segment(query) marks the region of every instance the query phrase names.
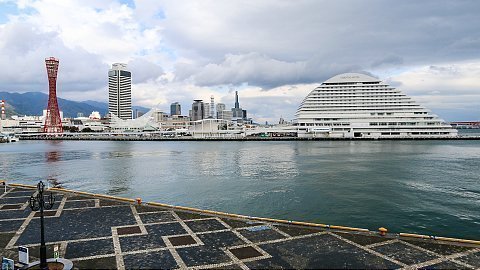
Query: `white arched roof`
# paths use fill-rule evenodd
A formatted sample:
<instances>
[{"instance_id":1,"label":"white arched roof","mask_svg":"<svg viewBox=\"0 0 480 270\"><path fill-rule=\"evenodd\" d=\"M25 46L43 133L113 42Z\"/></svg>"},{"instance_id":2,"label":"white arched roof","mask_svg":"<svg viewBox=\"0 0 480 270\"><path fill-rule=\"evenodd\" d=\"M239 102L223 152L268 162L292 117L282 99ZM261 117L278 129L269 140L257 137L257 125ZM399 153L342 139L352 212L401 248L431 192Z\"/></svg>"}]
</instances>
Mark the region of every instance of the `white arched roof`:
<instances>
[{"instance_id":1,"label":"white arched roof","mask_svg":"<svg viewBox=\"0 0 480 270\"><path fill-rule=\"evenodd\" d=\"M355 82L379 82L380 80L371 76L359 73L344 73L335 76L325 81L325 83L336 83Z\"/></svg>"}]
</instances>

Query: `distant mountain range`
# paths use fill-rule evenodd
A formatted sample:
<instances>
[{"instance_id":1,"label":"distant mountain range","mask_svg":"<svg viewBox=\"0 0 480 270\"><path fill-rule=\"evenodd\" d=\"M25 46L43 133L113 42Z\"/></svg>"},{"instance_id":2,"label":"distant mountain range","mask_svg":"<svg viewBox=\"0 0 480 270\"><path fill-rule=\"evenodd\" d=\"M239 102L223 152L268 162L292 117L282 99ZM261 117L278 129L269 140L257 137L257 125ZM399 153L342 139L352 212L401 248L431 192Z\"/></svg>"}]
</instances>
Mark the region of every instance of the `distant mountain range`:
<instances>
[{"instance_id":1,"label":"distant mountain range","mask_svg":"<svg viewBox=\"0 0 480 270\"><path fill-rule=\"evenodd\" d=\"M42 115L44 109L46 109L48 101L48 95L44 93L38 92L14 93L4 92L0 92L0 100L5 100L6 104L6 113L8 118L12 115L17 115L21 116L26 115ZM64 117L77 117L77 113L83 113L87 118L92 111L98 111L103 117L108 111L108 103L89 100L80 102L59 98L58 99L59 107L62 112L63 110ZM146 112L150 109L140 106L133 106L133 111L137 110L140 112Z\"/></svg>"}]
</instances>

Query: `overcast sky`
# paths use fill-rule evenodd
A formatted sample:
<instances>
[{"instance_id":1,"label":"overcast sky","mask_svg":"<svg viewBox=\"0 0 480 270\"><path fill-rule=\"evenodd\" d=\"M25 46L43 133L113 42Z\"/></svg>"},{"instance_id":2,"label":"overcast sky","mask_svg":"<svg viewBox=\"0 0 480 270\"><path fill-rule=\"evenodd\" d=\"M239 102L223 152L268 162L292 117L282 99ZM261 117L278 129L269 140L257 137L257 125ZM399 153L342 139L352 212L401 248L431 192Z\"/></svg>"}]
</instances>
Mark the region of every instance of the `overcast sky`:
<instances>
[{"instance_id":1,"label":"overcast sky","mask_svg":"<svg viewBox=\"0 0 480 270\"><path fill-rule=\"evenodd\" d=\"M22 0L18 1L0 0L0 91L18 92L37 91L48 93L44 57L54 56L60 59L58 83L58 96L79 101L86 100L107 101L107 72L113 62L126 62L133 75L132 95L134 104L149 107L158 106L168 112L170 103L178 101L182 104L182 113L187 114L194 98L208 101L212 94L215 100L233 106L235 89L239 91L240 103L257 122L276 122L280 116L291 120L300 103L309 92L326 79L342 72L363 72L371 74L395 86L446 120L480 120L480 1L404 0L379 1L375 0L324 1L318 0L227 0L172 1L148 0L139 1L81 0Z\"/></svg>"}]
</instances>

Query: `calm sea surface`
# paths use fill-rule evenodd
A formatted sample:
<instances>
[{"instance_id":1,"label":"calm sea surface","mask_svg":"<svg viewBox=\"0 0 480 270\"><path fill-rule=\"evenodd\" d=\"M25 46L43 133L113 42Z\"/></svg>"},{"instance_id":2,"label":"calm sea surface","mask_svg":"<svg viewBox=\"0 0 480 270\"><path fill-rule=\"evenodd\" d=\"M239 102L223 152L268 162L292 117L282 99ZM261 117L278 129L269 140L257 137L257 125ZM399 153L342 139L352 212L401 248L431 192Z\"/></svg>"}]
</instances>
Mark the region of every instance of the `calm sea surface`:
<instances>
[{"instance_id":1,"label":"calm sea surface","mask_svg":"<svg viewBox=\"0 0 480 270\"><path fill-rule=\"evenodd\" d=\"M316 222L373 229L383 226L394 232L411 232L435 235L480 239L480 141L327 141L309 142L305 141L265 142L124 142L102 141L23 141L16 143L0 144L0 177L11 182L33 184L42 179L60 183L66 188L133 198L142 197L144 201L153 201L249 215Z\"/></svg>"}]
</instances>

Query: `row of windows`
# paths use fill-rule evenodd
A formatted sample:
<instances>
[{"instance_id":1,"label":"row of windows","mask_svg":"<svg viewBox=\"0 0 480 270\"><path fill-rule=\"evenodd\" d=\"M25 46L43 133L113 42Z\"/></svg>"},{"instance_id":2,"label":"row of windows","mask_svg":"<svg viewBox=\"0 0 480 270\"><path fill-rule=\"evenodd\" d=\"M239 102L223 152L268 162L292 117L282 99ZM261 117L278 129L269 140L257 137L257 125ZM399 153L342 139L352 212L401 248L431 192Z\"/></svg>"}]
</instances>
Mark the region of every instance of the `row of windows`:
<instances>
[{"instance_id":1,"label":"row of windows","mask_svg":"<svg viewBox=\"0 0 480 270\"><path fill-rule=\"evenodd\" d=\"M410 126L419 125L441 125L441 122L370 122L369 125L372 126L386 126L406 125L412 125Z\"/></svg>"},{"instance_id":2,"label":"row of windows","mask_svg":"<svg viewBox=\"0 0 480 270\"><path fill-rule=\"evenodd\" d=\"M340 94L336 96L329 95L325 95L313 93L304 100L313 99L331 100L340 99L350 99L348 98L355 100L367 98L373 98L377 99L379 98L386 99L390 99L394 98L399 99L412 99L403 95L392 95L394 94L386 95L362 95L364 96L345 94Z\"/></svg>"},{"instance_id":3,"label":"row of windows","mask_svg":"<svg viewBox=\"0 0 480 270\"><path fill-rule=\"evenodd\" d=\"M409 122L411 123L406 123L399 125L381 125L377 128L392 130L417 129L422 129L426 128L426 125L423 125L420 123ZM348 123L299 123L299 126L314 127L337 127L341 126L346 127L344 126L348 127L351 125ZM449 128L449 126L443 125L439 123L434 127L427 127L430 129L438 129ZM362 129L369 129L368 127L362 127ZM392 126L396 126L398 128L392 128ZM406 126L404 127L399 127L397 126ZM372 127L369 128L371 129Z\"/></svg>"},{"instance_id":4,"label":"row of windows","mask_svg":"<svg viewBox=\"0 0 480 270\"><path fill-rule=\"evenodd\" d=\"M381 91L390 91L401 92L392 87L370 87L372 88L366 87L319 87L314 89L315 91L328 92L335 92L337 91L342 92L348 90L356 92L362 92Z\"/></svg>"},{"instance_id":5,"label":"row of windows","mask_svg":"<svg viewBox=\"0 0 480 270\"><path fill-rule=\"evenodd\" d=\"M334 99L341 98L354 98L352 99L364 98L368 97L375 98L405 98L406 96L402 94L380 93L381 92L377 93L334 93L336 94L330 93L313 93L309 95L307 99L314 98L331 98L329 99L336 98Z\"/></svg>"},{"instance_id":6,"label":"row of windows","mask_svg":"<svg viewBox=\"0 0 480 270\"><path fill-rule=\"evenodd\" d=\"M333 110L331 111L340 110L345 107L347 111L350 108L357 108L355 109L350 109L350 111L354 111L359 110L357 111L368 110L382 110L383 107L386 110L392 110L399 109L397 110L406 109L410 109L418 107L421 107L418 105L413 104L411 105L393 105L365 106L341 106L343 105L335 106L323 106L319 107L311 106L305 106L299 110L302 111L326 111Z\"/></svg>"},{"instance_id":7,"label":"row of windows","mask_svg":"<svg viewBox=\"0 0 480 270\"><path fill-rule=\"evenodd\" d=\"M391 93L401 93L401 91L394 88L381 88L369 89L355 88L337 89L333 89L315 88L313 92L320 93L337 93L335 92L342 93L348 92L359 93L363 93L361 92L370 93L380 92Z\"/></svg>"},{"instance_id":8,"label":"row of windows","mask_svg":"<svg viewBox=\"0 0 480 270\"><path fill-rule=\"evenodd\" d=\"M408 105L415 104L415 102L411 102L391 101L387 102L377 101L359 102L361 101L355 102L322 102L314 101L310 101L305 103L305 106L309 106L310 107L313 105L318 105L322 106L335 105L349 104L358 105L368 105L373 104L371 105L384 104L403 104Z\"/></svg>"}]
</instances>

